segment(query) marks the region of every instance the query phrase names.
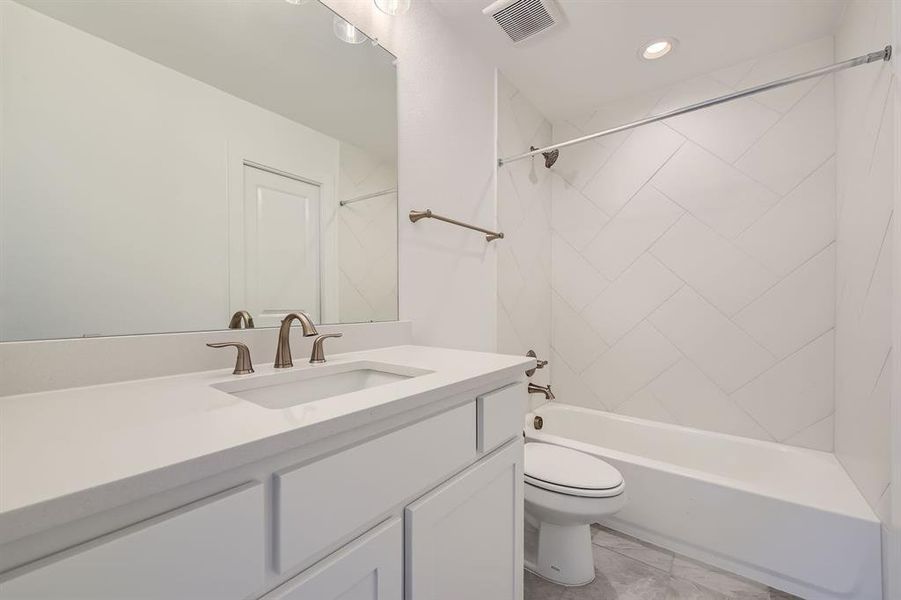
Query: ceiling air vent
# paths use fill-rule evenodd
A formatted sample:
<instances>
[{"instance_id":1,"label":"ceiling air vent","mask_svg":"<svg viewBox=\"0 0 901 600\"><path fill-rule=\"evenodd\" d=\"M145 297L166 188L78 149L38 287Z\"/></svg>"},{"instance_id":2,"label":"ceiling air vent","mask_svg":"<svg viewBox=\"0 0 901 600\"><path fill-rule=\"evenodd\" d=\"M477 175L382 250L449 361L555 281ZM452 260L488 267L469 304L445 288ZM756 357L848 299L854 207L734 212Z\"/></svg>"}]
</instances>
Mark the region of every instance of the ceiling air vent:
<instances>
[{"instance_id":1,"label":"ceiling air vent","mask_svg":"<svg viewBox=\"0 0 901 600\"><path fill-rule=\"evenodd\" d=\"M551 0L499 0L484 9L483 13L491 16L505 32L514 43L518 43L539 33L548 30L560 22L561 18L560 12Z\"/></svg>"}]
</instances>

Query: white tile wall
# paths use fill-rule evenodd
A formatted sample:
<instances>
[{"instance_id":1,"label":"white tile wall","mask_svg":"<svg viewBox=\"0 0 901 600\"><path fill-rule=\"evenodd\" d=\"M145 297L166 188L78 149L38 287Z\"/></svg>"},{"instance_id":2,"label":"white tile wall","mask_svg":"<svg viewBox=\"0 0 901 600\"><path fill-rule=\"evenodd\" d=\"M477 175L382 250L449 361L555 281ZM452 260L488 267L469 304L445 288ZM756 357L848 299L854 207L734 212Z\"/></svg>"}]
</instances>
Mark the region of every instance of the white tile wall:
<instances>
[{"instance_id":1,"label":"white tile wall","mask_svg":"<svg viewBox=\"0 0 901 600\"><path fill-rule=\"evenodd\" d=\"M837 155L836 163L838 199L837 236L835 366L835 448L837 456L874 510L886 521L887 517L880 501L886 494L891 479L890 436L891 339L890 334L892 294L891 222L893 205L894 133L894 80L890 64L879 64L845 71L836 76ZM891 38L891 3L855 1L849 4L836 35L836 59L843 59L872 50Z\"/></svg>"},{"instance_id":2,"label":"white tile wall","mask_svg":"<svg viewBox=\"0 0 901 600\"><path fill-rule=\"evenodd\" d=\"M552 361L550 366L535 373L531 380L542 385L548 383L556 359L551 360L551 246L551 178L540 157L508 165L498 170L497 223L505 238L496 242L498 257L498 352L523 355L533 348L540 358ZM531 146L545 146L551 143L551 124L503 76L499 75L497 96L498 106L498 151L501 156L519 153ZM568 244L584 242L585 234L580 232L579 214L572 219L558 220L560 235L555 237L553 243L559 254L570 253L572 269L557 278L554 284L577 302L587 302L608 283ZM574 202L582 201L581 207L596 224L606 222L606 218L585 199L575 192ZM590 354L594 351L578 346L582 342L577 335L571 335L572 345L561 350L575 357L583 353ZM532 395L533 406L543 402L543 396ZM589 340L587 346L598 347Z\"/></svg>"},{"instance_id":3,"label":"white tile wall","mask_svg":"<svg viewBox=\"0 0 901 600\"><path fill-rule=\"evenodd\" d=\"M339 321L346 322L384 321L398 319L397 250L397 194L394 193L338 207L339 297ZM382 160L350 144L341 143L339 153L338 200L344 200L379 191L396 188L396 162Z\"/></svg>"},{"instance_id":4,"label":"white tile wall","mask_svg":"<svg viewBox=\"0 0 901 600\"><path fill-rule=\"evenodd\" d=\"M835 254L835 118L832 77L827 77L564 150L552 170L552 344L553 380L559 401L722 432L832 451ZM554 124L553 138L558 141L832 62L832 38L823 38L783 52L744 63L649 94L602 106L593 114Z\"/></svg>"}]
</instances>

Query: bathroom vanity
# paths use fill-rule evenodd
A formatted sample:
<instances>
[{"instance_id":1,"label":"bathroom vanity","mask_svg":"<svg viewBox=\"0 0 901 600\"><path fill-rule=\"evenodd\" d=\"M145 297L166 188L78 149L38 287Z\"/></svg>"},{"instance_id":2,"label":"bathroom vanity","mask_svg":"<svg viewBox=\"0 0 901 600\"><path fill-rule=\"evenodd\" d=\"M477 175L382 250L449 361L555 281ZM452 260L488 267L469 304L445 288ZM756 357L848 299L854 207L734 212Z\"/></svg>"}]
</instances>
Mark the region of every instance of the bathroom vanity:
<instances>
[{"instance_id":1,"label":"bathroom vanity","mask_svg":"<svg viewBox=\"0 0 901 600\"><path fill-rule=\"evenodd\" d=\"M326 364L277 369L263 365L253 375L236 376L222 370L0 398L0 599L166 599L265 600L522 598L522 421L527 399L524 370L535 363L529 358L424 347L402 346L331 356Z\"/></svg>"}]
</instances>

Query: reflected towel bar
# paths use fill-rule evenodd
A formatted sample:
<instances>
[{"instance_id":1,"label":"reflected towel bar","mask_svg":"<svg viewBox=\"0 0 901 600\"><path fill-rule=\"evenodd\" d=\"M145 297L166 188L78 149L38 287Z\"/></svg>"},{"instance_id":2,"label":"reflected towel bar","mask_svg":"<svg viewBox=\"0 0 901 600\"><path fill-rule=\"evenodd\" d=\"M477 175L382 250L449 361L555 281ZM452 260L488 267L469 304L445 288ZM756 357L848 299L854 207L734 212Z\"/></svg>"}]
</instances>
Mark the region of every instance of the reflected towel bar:
<instances>
[{"instance_id":1,"label":"reflected towel bar","mask_svg":"<svg viewBox=\"0 0 901 600\"><path fill-rule=\"evenodd\" d=\"M433 218L442 221L465 228L477 231L486 234L486 240L489 242L499 239L503 239L505 235L501 232L496 232L462 222L446 217L435 214L429 209L423 211L411 210L409 214L410 221L414 223L424 218Z\"/></svg>"}]
</instances>

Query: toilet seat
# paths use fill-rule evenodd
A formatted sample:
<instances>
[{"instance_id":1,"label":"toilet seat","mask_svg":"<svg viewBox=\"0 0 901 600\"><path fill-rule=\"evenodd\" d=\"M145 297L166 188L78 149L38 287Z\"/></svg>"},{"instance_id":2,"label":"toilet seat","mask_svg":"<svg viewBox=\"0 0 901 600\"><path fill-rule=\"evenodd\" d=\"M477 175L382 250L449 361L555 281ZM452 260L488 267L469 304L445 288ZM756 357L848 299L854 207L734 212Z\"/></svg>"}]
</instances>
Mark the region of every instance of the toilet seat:
<instances>
[{"instance_id":1,"label":"toilet seat","mask_svg":"<svg viewBox=\"0 0 901 600\"><path fill-rule=\"evenodd\" d=\"M527 484L549 491L577 497L594 498L607 498L622 494L625 486L622 476L616 468L593 456L572 449L545 443L530 442L525 444L525 456L524 479Z\"/></svg>"}]
</instances>

